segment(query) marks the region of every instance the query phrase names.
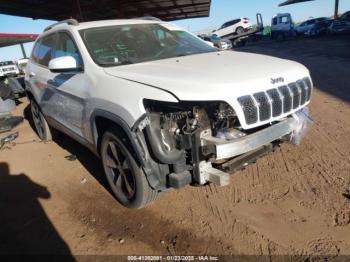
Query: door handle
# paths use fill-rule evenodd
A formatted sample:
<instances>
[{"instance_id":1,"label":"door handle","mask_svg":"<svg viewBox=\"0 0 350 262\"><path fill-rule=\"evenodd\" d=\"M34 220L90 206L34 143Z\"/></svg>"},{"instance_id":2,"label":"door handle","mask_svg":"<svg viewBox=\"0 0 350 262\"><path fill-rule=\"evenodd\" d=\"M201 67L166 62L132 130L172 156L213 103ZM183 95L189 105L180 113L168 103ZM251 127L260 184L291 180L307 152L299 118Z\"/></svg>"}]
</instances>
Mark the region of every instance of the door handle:
<instances>
[{"instance_id":1,"label":"door handle","mask_svg":"<svg viewBox=\"0 0 350 262\"><path fill-rule=\"evenodd\" d=\"M34 72L30 72L29 75L30 78L34 77L36 74Z\"/></svg>"}]
</instances>

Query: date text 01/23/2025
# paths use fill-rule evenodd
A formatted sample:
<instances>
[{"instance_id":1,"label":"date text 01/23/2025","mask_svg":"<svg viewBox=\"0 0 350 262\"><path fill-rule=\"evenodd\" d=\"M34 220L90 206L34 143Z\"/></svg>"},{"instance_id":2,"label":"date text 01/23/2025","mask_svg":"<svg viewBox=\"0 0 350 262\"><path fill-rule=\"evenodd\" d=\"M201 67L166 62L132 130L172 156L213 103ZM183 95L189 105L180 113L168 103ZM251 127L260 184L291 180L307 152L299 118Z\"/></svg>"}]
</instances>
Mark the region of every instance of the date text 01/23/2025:
<instances>
[{"instance_id":1,"label":"date text 01/23/2025","mask_svg":"<svg viewBox=\"0 0 350 262\"><path fill-rule=\"evenodd\" d=\"M209 256L203 255L205 256L129 256L127 257L128 261L219 261L219 258L215 256Z\"/></svg>"}]
</instances>

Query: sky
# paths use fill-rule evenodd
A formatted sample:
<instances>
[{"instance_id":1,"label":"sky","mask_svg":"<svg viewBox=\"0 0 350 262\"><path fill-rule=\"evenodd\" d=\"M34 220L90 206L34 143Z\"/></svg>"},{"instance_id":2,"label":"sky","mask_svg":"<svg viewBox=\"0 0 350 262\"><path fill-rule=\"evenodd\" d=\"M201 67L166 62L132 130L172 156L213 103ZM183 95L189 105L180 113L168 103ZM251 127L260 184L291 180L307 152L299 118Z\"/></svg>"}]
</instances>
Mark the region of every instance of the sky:
<instances>
[{"instance_id":1,"label":"sky","mask_svg":"<svg viewBox=\"0 0 350 262\"><path fill-rule=\"evenodd\" d=\"M175 21L174 23L190 31L194 32L209 29L214 29L219 27L226 21L241 17L248 17L252 22L256 23L256 13L262 13L264 25L270 25L272 16L278 13L291 13L295 22L300 22L312 17L332 16L334 11L334 0L317 0L278 8L278 4L285 0L212 0L210 15L208 18L199 18ZM5 33L41 33L45 27L53 23L53 21L41 20L34 20L27 18L3 15L0 15L0 32ZM16 60L22 58L20 46L15 46L0 48L0 61L7 60ZM339 12L342 13L350 10L350 0L340 0ZM26 43L25 48L28 56L31 52L33 43Z\"/></svg>"}]
</instances>

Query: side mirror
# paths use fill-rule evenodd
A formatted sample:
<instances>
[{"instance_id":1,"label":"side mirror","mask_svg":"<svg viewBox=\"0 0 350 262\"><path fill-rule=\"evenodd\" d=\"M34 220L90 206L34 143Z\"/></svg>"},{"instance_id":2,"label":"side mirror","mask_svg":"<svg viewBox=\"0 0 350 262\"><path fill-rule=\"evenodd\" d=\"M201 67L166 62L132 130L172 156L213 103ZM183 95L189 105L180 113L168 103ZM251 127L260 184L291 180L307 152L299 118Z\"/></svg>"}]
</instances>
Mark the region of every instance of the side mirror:
<instances>
[{"instance_id":1,"label":"side mirror","mask_svg":"<svg viewBox=\"0 0 350 262\"><path fill-rule=\"evenodd\" d=\"M52 59L49 63L49 70L54 73L59 73L68 72L77 71L81 70L80 66L79 68L76 61L72 56L64 56L62 57Z\"/></svg>"}]
</instances>

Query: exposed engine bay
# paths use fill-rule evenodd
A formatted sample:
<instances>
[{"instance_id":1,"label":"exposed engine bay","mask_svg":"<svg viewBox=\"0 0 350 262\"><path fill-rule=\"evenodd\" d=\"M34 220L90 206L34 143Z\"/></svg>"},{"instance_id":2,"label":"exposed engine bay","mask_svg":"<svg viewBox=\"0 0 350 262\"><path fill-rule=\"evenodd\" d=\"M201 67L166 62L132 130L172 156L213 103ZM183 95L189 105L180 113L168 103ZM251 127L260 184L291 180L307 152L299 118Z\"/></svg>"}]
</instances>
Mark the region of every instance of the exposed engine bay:
<instances>
[{"instance_id":1,"label":"exposed engine bay","mask_svg":"<svg viewBox=\"0 0 350 262\"><path fill-rule=\"evenodd\" d=\"M254 162L260 157L269 153L281 142L291 139L291 131L297 120L292 117L285 123L275 125L271 124L248 130L243 129L236 114L230 105L224 102L191 102L169 103L149 100L145 100L144 105L147 112L146 122L142 128L146 143L152 157L163 169L164 175L169 177L165 181L169 187L181 187L187 184L196 184L203 185L210 181L220 185L225 185L229 183L229 174Z\"/></svg>"},{"instance_id":2,"label":"exposed engine bay","mask_svg":"<svg viewBox=\"0 0 350 262\"><path fill-rule=\"evenodd\" d=\"M174 103L164 103L157 101L146 100L144 103L147 110L147 115L149 122L145 129L145 137L147 137L147 143L152 153L152 157L159 162L170 166L170 173L177 174L191 173L191 183L205 184L205 182L200 177L200 163L207 161L214 157L215 149L209 146L202 145L201 140L201 136L206 135L214 136L220 139L230 140L241 137L246 135L240 127L239 120L233 109L226 102L206 103L194 103L190 102Z\"/></svg>"}]
</instances>

